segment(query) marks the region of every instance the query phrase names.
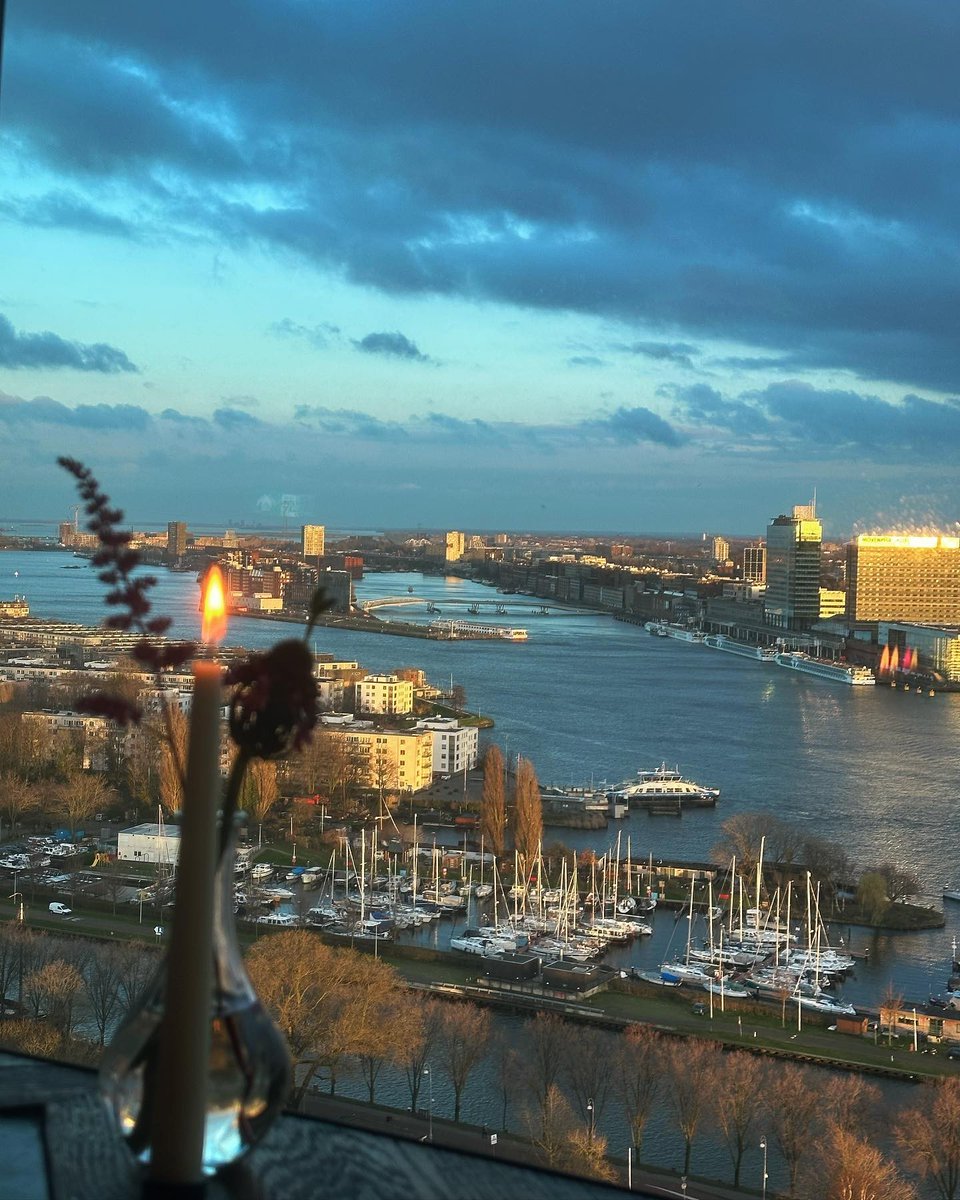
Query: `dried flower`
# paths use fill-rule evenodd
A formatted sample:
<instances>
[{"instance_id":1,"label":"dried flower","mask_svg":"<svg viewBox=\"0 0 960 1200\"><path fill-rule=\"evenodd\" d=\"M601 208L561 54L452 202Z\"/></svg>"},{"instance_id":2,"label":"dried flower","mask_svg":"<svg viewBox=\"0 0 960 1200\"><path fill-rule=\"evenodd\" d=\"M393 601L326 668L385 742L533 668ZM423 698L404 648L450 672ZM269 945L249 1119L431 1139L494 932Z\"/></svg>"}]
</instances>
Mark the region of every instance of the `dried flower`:
<instances>
[{"instance_id":1,"label":"dried flower","mask_svg":"<svg viewBox=\"0 0 960 1200\"><path fill-rule=\"evenodd\" d=\"M61 456L57 462L74 477L88 517L86 528L97 537L99 549L92 557L92 564L100 569L97 577L111 588L104 599L107 604L122 609L104 620L105 627L119 631L140 633L143 637L133 646L132 657L149 670L159 673L181 667L195 654L196 646L191 642L165 642L158 645L152 640L164 634L172 622L168 617L150 617L151 604L148 594L158 581L152 576L133 577L133 572L142 562L139 553L130 547L130 533L119 528L124 512L113 507L90 470L77 460ZM77 707L82 711L111 718L122 725L140 722L142 711L134 702L98 691L81 698Z\"/></svg>"}]
</instances>

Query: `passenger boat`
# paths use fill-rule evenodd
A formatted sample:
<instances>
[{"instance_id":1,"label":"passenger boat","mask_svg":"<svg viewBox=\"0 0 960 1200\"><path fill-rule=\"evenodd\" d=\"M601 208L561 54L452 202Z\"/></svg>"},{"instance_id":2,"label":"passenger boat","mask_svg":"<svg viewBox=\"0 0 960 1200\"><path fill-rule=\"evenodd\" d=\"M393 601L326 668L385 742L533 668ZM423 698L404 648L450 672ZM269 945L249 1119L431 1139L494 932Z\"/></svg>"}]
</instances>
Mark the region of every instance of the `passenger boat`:
<instances>
[{"instance_id":1,"label":"passenger boat","mask_svg":"<svg viewBox=\"0 0 960 1200\"><path fill-rule=\"evenodd\" d=\"M722 634L711 634L704 637L704 644L710 648L719 650L769 664L775 664L776 656L776 651L770 648L747 644Z\"/></svg>"},{"instance_id":2,"label":"passenger boat","mask_svg":"<svg viewBox=\"0 0 960 1200\"><path fill-rule=\"evenodd\" d=\"M868 668L861 666L855 666L817 658L798 651L776 653L776 665L833 682L856 686L871 686L876 684L876 678Z\"/></svg>"},{"instance_id":3,"label":"passenger boat","mask_svg":"<svg viewBox=\"0 0 960 1200\"><path fill-rule=\"evenodd\" d=\"M683 805L715 805L720 795L720 789L705 786L682 778L678 772L668 771L665 766L653 772L639 772L635 780L626 781L610 791L607 796L615 800L625 800L629 803L639 805L669 801Z\"/></svg>"}]
</instances>

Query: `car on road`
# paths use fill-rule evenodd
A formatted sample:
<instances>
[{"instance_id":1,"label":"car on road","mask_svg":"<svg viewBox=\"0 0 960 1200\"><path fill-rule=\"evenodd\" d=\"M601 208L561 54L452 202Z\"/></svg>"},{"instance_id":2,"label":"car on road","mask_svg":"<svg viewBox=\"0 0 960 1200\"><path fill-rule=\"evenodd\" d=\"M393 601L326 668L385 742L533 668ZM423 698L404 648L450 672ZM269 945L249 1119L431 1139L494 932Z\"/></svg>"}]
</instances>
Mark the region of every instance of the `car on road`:
<instances>
[{"instance_id":1,"label":"car on road","mask_svg":"<svg viewBox=\"0 0 960 1200\"><path fill-rule=\"evenodd\" d=\"M68 906L60 902L51 902L48 906L49 912L54 915L62 916L71 915L73 910Z\"/></svg>"}]
</instances>

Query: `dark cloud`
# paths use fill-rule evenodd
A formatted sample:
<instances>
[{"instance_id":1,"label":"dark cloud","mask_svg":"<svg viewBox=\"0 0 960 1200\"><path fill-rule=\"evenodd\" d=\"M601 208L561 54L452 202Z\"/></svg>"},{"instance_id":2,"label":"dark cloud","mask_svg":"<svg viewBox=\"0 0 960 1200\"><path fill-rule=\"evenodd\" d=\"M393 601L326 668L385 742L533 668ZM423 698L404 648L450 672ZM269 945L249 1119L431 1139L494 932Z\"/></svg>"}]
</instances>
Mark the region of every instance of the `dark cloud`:
<instances>
[{"instance_id":1,"label":"dark cloud","mask_svg":"<svg viewBox=\"0 0 960 1200\"><path fill-rule=\"evenodd\" d=\"M137 368L123 351L103 343L87 344L69 341L52 332L28 333L16 331L9 320L0 313L0 366L15 369L25 368L52 369L66 368L89 372L113 373L122 372L136 372Z\"/></svg>"},{"instance_id":2,"label":"dark cloud","mask_svg":"<svg viewBox=\"0 0 960 1200\"><path fill-rule=\"evenodd\" d=\"M399 332L372 332L361 339L352 342L357 349L365 353L420 362L430 362L431 358L421 352L415 343Z\"/></svg>"},{"instance_id":3,"label":"dark cloud","mask_svg":"<svg viewBox=\"0 0 960 1200\"><path fill-rule=\"evenodd\" d=\"M755 404L739 399L727 399L715 388L702 383L684 387L663 388L661 393L675 397L674 415L680 422L726 429L742 438L751 439L758 435L766 435L770 429L770 423L763 411Z\"/></svg>"},{"instance_id":4,"label":"dark cloud","mask_svg":"<svg viewBox=\"0 0 960 1200\"><path fill-rule=\"evenodd\" d=\"M54 191L40 197L32 197L27 201L0 198L0 215L24 225L42 228L60 228L132 239L139 237L138 230L123 218L91 204L75 193L64 191Z\"/></svg>"},{"instance_id":5,"label":"dark cloud","mask_svg":"<svg viewBox=\"0 0 960 1200\"><path fill-rule=\"evenodd\" d=\"M221 429L228 432L245 432L259 429L264 427L264 422L247 412L237 408L227 407L214 410L212 419L214 424Z\"/></svg>"},{"instance_id":6,"label":"dark cloud","mask_svg":"<svg viewBox=\"0 0 960 1200\"><path fill-rule=\"evenodd\" d=\"M935 401L909 393L896 403L874 395L839 389L819 389L803 381L791 380L731 397L703 384L672 389L675 418L691 429L726 431L737 436L741 444L765 447L773 453L779 448L825 458L847 457L852 461L894 462L956 457L960 452L960 400Z\"/></svg>"},{"instance_id":7,"label":"dark cloud","mask_svg":"<svg viewBox=\"0 0 960 1200\"><path fill-rule=\"evenodd\" d=\"M650 341L639 341L624 345L618 345L617 349L659 361L685 367L693 367L691 356L699 352L697 347L687 343L670 343Z\"/></svg>"},{"instance_id":8,"label":"dark cloud","mask_svg":"<svg viewBox=\"0 0 960 1200\"><path fill-rule=\"evenodd\" d=\"M409 435L404 425L399 422L385 421L359 410L339 409L335 410L320 406L301 405L295 408L294 420L328 434L377 441L405 440Z\"/></svg>"},{"instance_id":9,"label":"dark cloud","mask_svg":"<svg viewBox=\"0 0 960 1200\"><path fill-rule=\"evenodd\" d=\"M960 166L953 62L960 12L938 0L881 0L870 6L781 7L693 0L689 8L613 0L599 7L558 0L544 22L541 7L502 0L415 0L401 7L379 0L351 6L189 4L181 0L157 7L39 0L10 19L5 80L5 122L22 161L59 175L92 200L48 205L42 220L67 225L117 219L119 236L163 228L165 236L267 246L386 292L443 294L610 315L644 328L679 330L686 340L718 339L793 361L795 369L846 368L862 377L951 391L960 377L960 344L953 333L960 286L954 266L960 239ZM120 194L139 218L110 217L109 197ZM23 198L4 201L10 219L34 219ZM640 354L657 358L659 342L638 342Z\"/></svg>"},{"instance_id":10,"label":"dark cloud","mask_svg":"<svg viewBox=\"0 0 960 1200\"><path fill-rule=\"evenodd\" d=\"M568 366L577 367L599 368L605 365L604 361L598 357L590 355L572 356L566 360Z\"/></svg>"},{"instance_id":11,"label":"dark cloud","mask_svg":"<svg viewBox=\"0 0 960 1200\"><path fill-rule=\"evenodd\" d=\"M445 414L431 412L415 420L415 426L429 434L436 434L464 441L502 441L503 435L501 428L480 419L463 419Z\"/></svg>"},{"instance_id":12,"label":"dark cloud","mask_svg":"<svg viewBox=\"0 0 960 1200\"><path fill-rule=\"evenodd\" d=\"M679 447L685 440L682 435L661 417L647 408L638 406L630 408L620 407L610 414L599 418L589 419L580 423L579 428L587 435L611 440L618 443L627 444L650 442L669 447Z\"/></svg>"},{"instance_id":13,"label":"dark cloud","mask_svg":"<svg viewBox=\"0 0 960 1200\"><path fill-rule=\"evenodd\" d=\"M286 337L302 340L317 349L325 349L329 345L330 339L338 337L341 331L338 326L325 322L310 327L296 322L289 318L284 318L269 326L269 332L278 337Z\"/></svg>"},{"instance_id":14,"label":"dark cloud","mask_svg":"<svg viewBox=\"0 0 960 1200\"><path fill-rule=\"evenodd\" d=\"M134 405L81 405L71 408L50 397L38 397L32 400L26 400L0 395L0 421L9 425L25 425L35 423L98 431L143 431L149 424L151 419L146 410Z\"/></svg>"}]
</instances>

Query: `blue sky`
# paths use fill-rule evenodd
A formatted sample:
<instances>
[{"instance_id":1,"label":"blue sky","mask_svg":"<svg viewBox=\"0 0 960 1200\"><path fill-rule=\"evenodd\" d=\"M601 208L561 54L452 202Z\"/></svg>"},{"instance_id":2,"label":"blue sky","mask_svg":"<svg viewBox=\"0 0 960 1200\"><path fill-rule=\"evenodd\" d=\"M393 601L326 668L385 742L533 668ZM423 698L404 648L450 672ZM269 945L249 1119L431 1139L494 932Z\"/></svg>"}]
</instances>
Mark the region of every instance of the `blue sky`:
<instances>
[{"instance_id":1,"label":"blue sky","mask_svg":"<svg viewBox=\"0 0 960 1200\"><path fill-rule=\"evenodd\" d=\"M251 521L296 496L296 517L342 527L438 527L751 532L816 490L827 531L954 526L960 514L959 98L954 63L960 12L941 0L828 4L526 0L215 0L147 6L112 0L8 0L0 136L0 518L68 516L70 487L51 464L64 451L87 460L134 520Z\"/></svg>"}]
</instances>

